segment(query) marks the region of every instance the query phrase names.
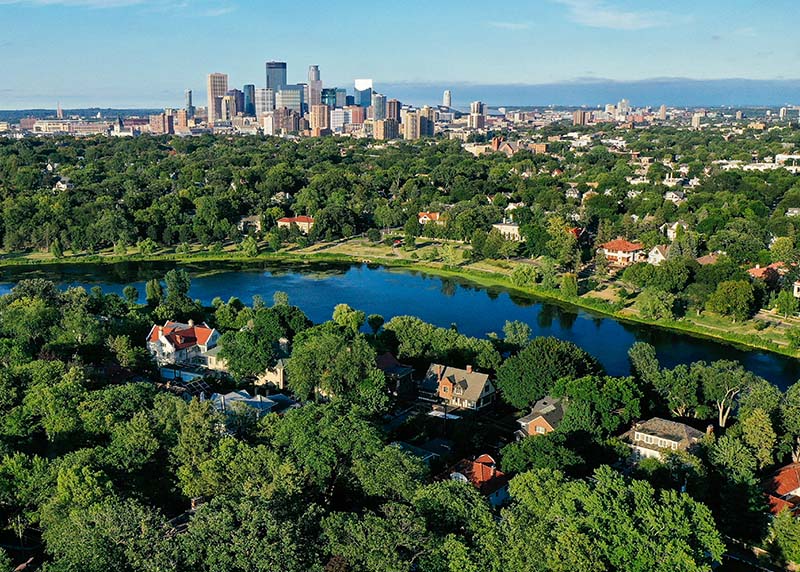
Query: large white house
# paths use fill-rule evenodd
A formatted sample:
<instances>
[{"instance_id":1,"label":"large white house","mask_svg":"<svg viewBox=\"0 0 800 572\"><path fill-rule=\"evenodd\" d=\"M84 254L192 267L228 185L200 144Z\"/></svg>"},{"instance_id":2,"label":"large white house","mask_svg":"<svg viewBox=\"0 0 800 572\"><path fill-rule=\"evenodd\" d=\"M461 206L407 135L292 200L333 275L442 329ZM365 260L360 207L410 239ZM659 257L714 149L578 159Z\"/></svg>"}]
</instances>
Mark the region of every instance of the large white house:
<instances>
[{"instance_id":1,"label":"large white house","mask_svg":"<svg viewBox=\"0 0 800 572\"><path fill-rule=\"evenodd\" d=\"M216 346L220 336L218 331L204 323L196 325L191 320L187 323L168 321L162 326L154 325L147 336L147 348L159 365L178 364L204 363L206 354Z\"/></svg>"}]
</instances>

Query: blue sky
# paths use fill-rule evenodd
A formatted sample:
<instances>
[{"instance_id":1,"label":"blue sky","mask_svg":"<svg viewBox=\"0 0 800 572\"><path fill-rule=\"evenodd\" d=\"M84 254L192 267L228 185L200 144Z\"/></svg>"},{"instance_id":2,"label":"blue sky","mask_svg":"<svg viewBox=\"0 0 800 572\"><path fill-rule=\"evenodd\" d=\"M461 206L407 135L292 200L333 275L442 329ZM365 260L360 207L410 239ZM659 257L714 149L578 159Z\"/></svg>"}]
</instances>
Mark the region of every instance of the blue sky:
<instances>
[{"instance_id":1,"label":"blue sky","mask_svg":"<svg viewBox=\"0 0 800 572\"><path fill-rule=\"evenodd\" d=\"M204 101L205 75L212 70L229 73L231 86L264 82L264 60L287 60L290 81L305 81L308 64L319 64L324 84L350 88L355 77L373 77L377 86L402 83L446 85L479 84L550 84L600 78L624 81L671 77L702 79L739 78L758 79L797 79L800 42L794 28L800 14L795 0L508 0L496 3L471 0L350 0L346 2L277 0L0 0L0 109L63 105L68 106L180 106L184 89L193 88L198 105Z\"/></svg>"}]
</instances>

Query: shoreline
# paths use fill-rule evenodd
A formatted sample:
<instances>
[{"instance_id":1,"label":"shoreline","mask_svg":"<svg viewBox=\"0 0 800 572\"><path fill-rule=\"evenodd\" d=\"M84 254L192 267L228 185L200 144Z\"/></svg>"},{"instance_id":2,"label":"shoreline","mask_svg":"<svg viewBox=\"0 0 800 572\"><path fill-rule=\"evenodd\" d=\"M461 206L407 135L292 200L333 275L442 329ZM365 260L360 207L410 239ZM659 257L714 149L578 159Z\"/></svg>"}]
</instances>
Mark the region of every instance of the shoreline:
<instances>
[{"instance_id":1,"label":"shoreline","mask_svg":"<svg viewBox=\"0 0 800 572\"><path fill-rule=\"evenodd\" d=\"M798 358L799 352L772 342L764 343L754 339L746 339L740 334L730 335L682 321L657 322L632 314L622 313L608 302L595 298L563 296L558 290L514 285L506 274L462 267L454 267L416 260L412 261L385 257L375 257L367 259L343 253L305 252L285 251L259 254L255 257L248 257L238 251L228 251L219 253L191 253L185 254L169 253L146 255L136 254L123 256L111 254L32 258L23 256L11 258L0 258L0 280L3 270L20 270L60 266L109 265L131 263L166 263L170 262L189 265L197 263L223 263L256 264L263 263L305 265L325 263L338 264L364 264L424 273L436 276L461 279L483 287L496 287L540 301L554 303L625 323L651 327L727 344L744 350L769 352L792 358Z\"/></svg>"}]
</instances>

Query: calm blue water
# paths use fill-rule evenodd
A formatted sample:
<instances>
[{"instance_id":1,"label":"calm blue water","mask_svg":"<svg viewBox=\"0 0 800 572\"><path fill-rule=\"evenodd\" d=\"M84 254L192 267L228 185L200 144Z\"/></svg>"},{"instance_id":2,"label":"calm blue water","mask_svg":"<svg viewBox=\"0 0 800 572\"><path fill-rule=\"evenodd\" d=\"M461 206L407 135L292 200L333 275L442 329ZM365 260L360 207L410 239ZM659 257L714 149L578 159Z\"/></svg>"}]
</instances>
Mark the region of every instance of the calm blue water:
<instances>
[{"instance_id":1,"label":"calm blue water","mask_svg":"<svg viewBox=\"0 0 800 572\"><path fill-rule=\"evenodd\" d=\"M344 303L366 312L381 314L388 320L395 315L415 315L428 322L445 327L455 323L461 333L481 337L492 331L501 334L505 320L520 320L529 324L537 336L547 335L574 342L598 358L612 375L625 375L630 371L626 352L635 341L645 341L655 346L662 365L670 367L699 360L735 359L755 373L784 388L800 379L800 364L798 360L766 352L744 350L726 344L601 317L588 312L537 300L500 289L479 287L464 281L384 268L371 268L364 265L278 268L272 267L248 268L216 264L185 266L192 275L191 296L207 304L217 296L227 299L234 296L249 304L255 294L261 295L269 304L275 291L287 291L292 304L300 306L314 322L329 320L335 304ZM146 280L162 276L172 265L151 263L102 266L90 269L60 266L4 271L0 278L0 295L9 291L20 278L43 277L55 281L63 288L80 285L88 288L99 285L107 292L121 293L125 285L135 285L143 300Z\"/></svg>"}]
</instances>

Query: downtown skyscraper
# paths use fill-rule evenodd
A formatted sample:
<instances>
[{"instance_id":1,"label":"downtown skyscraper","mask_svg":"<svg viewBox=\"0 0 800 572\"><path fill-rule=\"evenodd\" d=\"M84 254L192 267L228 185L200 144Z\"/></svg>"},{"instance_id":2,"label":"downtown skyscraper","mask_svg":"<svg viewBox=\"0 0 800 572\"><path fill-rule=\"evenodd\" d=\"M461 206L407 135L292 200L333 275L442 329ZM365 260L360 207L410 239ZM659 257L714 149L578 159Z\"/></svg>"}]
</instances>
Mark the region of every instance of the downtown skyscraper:
<instances>
[{"instance_id":1,"label":"downtown skyscraper","mask_svg":"<svg viewBox=\"0 0 800 572\"><path fill-rule=\"evenodd\" d=\"M220 119L222 110L222 99L226 96L228 89L228 78L227 74L219 73L210 73L207 78L208 110L208 124L213 125L215 121Z\"/></svg>"},{"instance_id":2,"label":"downtown skyscraper","mask_svg":"<svg viewBox=\"0 0 800 572\"><path fill-rule=\"evenodd\" d=\"M287 84L287 66L286 62L268 61L266 63L266 88L271 89L275 92L284 88Z\"/></svg>"}]
</instances>

